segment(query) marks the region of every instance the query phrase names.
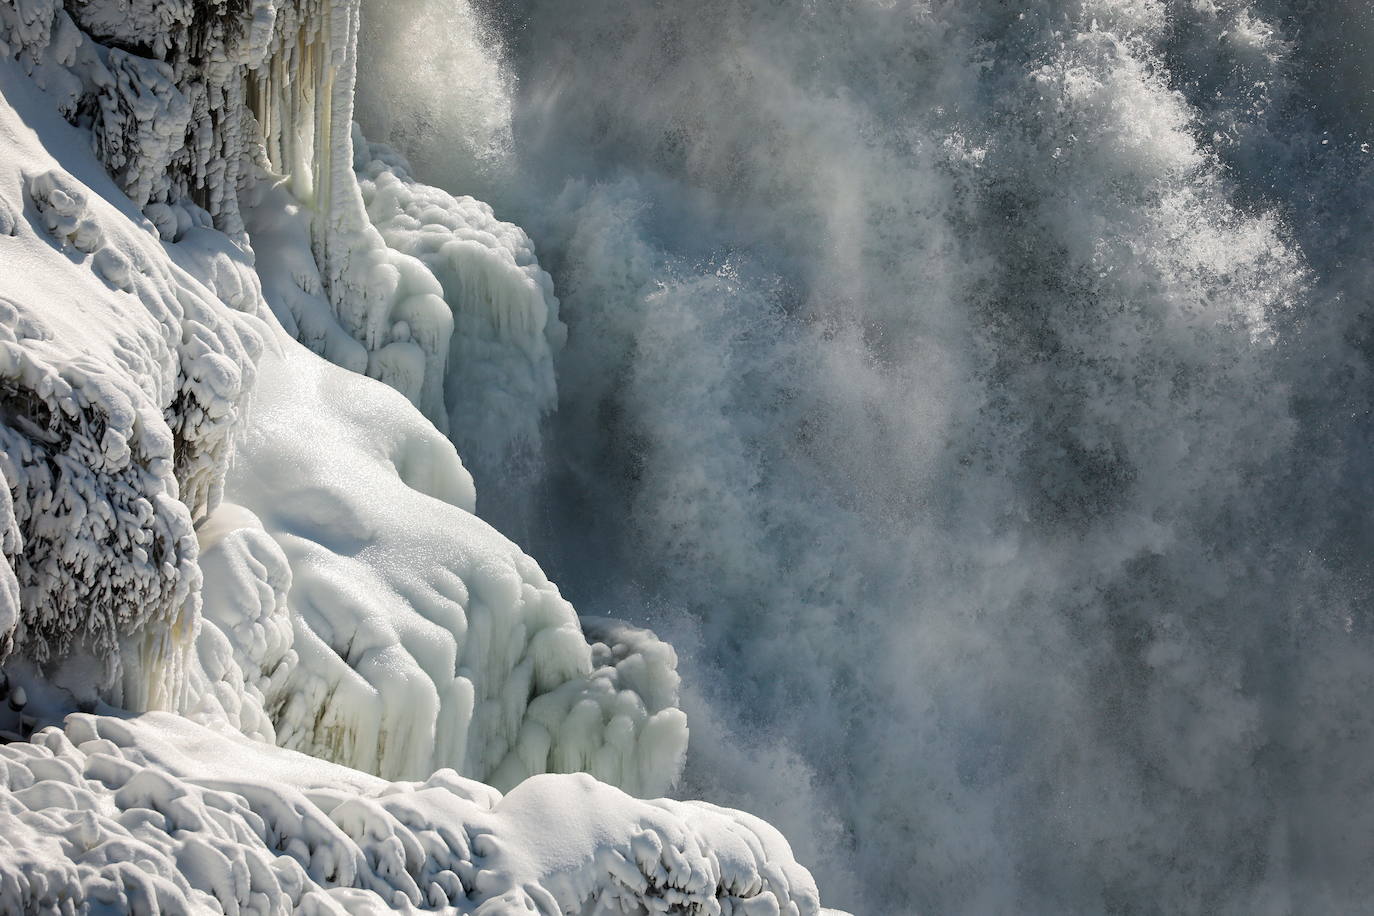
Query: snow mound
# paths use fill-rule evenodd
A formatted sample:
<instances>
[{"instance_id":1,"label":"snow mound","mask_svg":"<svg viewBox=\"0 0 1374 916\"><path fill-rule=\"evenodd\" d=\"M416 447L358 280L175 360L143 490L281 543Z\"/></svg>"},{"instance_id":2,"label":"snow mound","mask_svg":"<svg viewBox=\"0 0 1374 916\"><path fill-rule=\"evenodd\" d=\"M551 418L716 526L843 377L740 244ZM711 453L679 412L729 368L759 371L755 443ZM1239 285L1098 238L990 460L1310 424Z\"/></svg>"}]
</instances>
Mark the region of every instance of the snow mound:
<instances>
[{"instance_id":1,"label":"snow mound","mask_svg":"<svg viewBox=\"0 0 1374 916\"><path fill-rule=\"evenodd\" d=\"M596 662L572 608L531 558L472 513L476 493L452 445L395 391L317 358L282 334L260 360L257 401L226 486L230 501L250 511L279 545L290 567L289 605L296 662L265 697L280 744L390 778L418 778L444 765L507 789L535 773L587 769L639 795L662 794L676 778L686 746L686 720L677 708L673 652L642 631L622 641L619 659L608 648Z\"/></svg>"},{"instance_id":2,"label":"snow mound","mask_svg":"<svg viewBox=\"0 0 1374 916\"><path fill-rule=\"evenodd\" d=\"M0 746L0 908L10 912L67 912L106 908L123 913L181 912L355 914L410 910L472 914L652 913L813 915L820 913L815 886L778 833L753 817L702 803L636 800L585 775L534 777L506 795L442 769L423 782L392 783L298 754L208 730L171 714L152 713L131 720L80 714L22 744Z\"/></svg>"}]
</instances>

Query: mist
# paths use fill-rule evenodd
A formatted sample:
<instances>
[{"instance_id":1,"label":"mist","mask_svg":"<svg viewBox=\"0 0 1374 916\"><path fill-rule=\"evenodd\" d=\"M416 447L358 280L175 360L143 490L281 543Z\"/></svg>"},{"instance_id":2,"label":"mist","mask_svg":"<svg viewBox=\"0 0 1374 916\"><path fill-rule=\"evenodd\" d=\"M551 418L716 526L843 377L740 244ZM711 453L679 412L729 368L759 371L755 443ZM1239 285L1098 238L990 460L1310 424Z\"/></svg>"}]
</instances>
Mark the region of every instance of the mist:
<instances>
[{"instance_id":1,"label":"mist","mask_svg":"<svg viewBox=\"0 0 1374 916\"><path fill-rule=\"evenodd\" d=\"M1371 584L1371 209L1370 3L1113 0L1023 2L525 0L374 0L366 7L357 113L365 134L405 151L420 179L485 199L529 233L554 281L570 336L557 364L559 400L538 455L516 468L470 459L482 514L538 558L580 612L647 624L678 647L692 739L681 793L747 809L780 827L830 903L859 913L1352 912L1370 898L1374 762Z\"/></svg>"}]
</instances>

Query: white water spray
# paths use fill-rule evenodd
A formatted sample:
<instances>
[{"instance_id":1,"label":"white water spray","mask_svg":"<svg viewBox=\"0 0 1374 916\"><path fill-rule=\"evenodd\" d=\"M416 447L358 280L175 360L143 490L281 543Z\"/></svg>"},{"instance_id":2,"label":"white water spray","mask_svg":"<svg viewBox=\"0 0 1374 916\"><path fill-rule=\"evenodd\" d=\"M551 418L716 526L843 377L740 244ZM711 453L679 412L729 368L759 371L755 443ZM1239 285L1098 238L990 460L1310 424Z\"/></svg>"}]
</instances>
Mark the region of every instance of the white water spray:
<instances>
[{"instance_id":1,"label":"white water spray","mask_svg":"<svg viewBox=\"0 0 1374 916\"><path fill-rule=\"evenodd\" d=\"M1372 891L1348 837L1368 835L1374 812L1360 787L1371 774L1368 585L1370 424L1366 300L1369 180L1359 2L1318 14L1287 2L814 3L719 0L680 4L534 0L486 5L415 0L459 31L418 40L419 51L471 64L449 120L441 94L359 108L364 129L411 152L420 178L486 197L530 232L556 282L569 332L543 497L511 526L585 612L640 618L679 642L693 733L686 790L750 809L783 828L830 900L860 912L1342 912ZM408 54L378 54L360 97L413 68ZM477 11L497 25L506 48L493 49Z\"/></svg>"}]
</instances>

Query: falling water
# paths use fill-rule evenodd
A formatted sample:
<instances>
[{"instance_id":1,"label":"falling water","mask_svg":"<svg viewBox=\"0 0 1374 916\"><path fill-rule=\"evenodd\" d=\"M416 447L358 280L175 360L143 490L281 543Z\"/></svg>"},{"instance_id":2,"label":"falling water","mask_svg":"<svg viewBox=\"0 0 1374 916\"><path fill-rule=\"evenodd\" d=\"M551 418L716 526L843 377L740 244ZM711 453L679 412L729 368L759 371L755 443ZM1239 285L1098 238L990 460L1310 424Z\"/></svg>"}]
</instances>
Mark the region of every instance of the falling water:
<instances>
[{"instance_id":1,"label":"falling water","mask_svg":"<svg viewBox=\"0 0 1374 916\"><path fill-rule=\"evenodd\" d=\"M556 283L571 336L559 364L560 402L536 479L475 467L490 513L537 556L584 613L629 617L674 639L682 655L693 740L683 792L746 808L781 826L831 902L859 913L1352 912L1374 893L1374 675L1371 266L1374 4L1222 0L849 0L488 0L373 0L360 91L363 129L406 149L424 179L487 199L529 231Z\"/></svg>"}]
</instances>

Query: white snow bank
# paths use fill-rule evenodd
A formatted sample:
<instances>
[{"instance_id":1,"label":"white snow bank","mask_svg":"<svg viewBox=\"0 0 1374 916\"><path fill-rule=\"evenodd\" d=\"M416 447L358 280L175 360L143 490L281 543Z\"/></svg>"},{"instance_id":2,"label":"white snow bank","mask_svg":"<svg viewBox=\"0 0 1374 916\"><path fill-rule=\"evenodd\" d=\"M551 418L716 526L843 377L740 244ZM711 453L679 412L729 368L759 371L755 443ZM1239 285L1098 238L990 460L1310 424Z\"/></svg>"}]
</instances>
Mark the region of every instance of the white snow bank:
<instances>
[{"instance_id":1,"label":"white snow bank","mask_svg":"<svg viewBox=\"0 0 1374 916\"><path fill-rule=\"evenodd\" d=\"M596 663L573 610L532 560L473 514L474 488L452 445L395 391L318 359L282 333L261 357L256 405L226 487L231 501L253 512L281 547L291 568L290 609L297 662L265 697L281 744L392 778L418 778L443 765L507 788L536 773L586 769L638 795L661 794L676 777L686 742L686 721L678 708L672 651L644 633L619 638L620 657L606 648ZM207 608L218 600L207 590Z\"/></svg>"},{"instance_id":2,"label":"white snow bank","mask_svg":"<svg viewBox=\"0 0 1374 916\"><path fill-rule=\"evenodd\" d=\"M152 713L132 720L73 714L62 728L44 729L29 743L0 747L0 909L10 912L102 910L127 913L375 913L409 910L475 914L656 913L814 916L820 912L814 883L777 832L751 816L700 803L636 800L585 775L535 777L505 796L444 769L422 782L392 783L295 753L204 729L174 715Z\"/></svg>"}]
</instances>

